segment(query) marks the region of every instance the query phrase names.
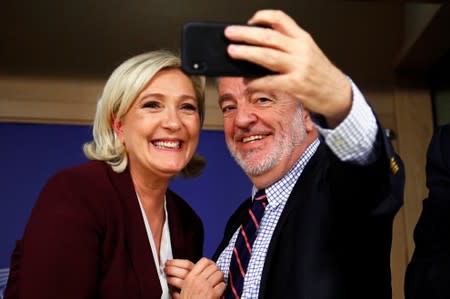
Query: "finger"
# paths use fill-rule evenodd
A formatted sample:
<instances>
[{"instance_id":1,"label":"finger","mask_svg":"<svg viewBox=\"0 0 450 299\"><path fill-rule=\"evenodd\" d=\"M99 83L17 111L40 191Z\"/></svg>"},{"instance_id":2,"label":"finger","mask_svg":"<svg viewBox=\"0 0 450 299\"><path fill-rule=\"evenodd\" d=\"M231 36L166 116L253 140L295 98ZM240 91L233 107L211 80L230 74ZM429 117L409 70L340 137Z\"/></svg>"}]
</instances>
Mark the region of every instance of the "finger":
<instances>
[{"instance_id":1,"label":"finger","mask_svg":"<svg viewBox=\"0 0 450 299\"><path fill-rule=\"evenodd\" d=\"M235 45L233 44L228 46L228 54L234 59L245 60L262 66L277 73L287 73L292 67L292 60L290 55L281 51L269 48L258 47L246 45Z\"/></svg>"},{"instance_id":2,"label":"finger","mask_svg":"<svg viewBox=\"0 0 450 299\"><path fill-rule=\"evenodd\" d=\"M218 273L220 275L222 273L215 263L213 263L206 267L202 272L203 277L208 280L210 280L210 277L216 273Z\"/></svg>"},{"instance_id":3,"label":"finger","mask_svg":"<svg viewBox=\"0 0 450 299\"><path fill-rule=\"evenodd\" d=\"M218 270L210 274L207 280L214 286L221 283L222 282L224 282L224 277L223 273L219 270Z\"/></svg>"},{"instance_id":4,"label":"finger","mask_svg":"<svg viewBox=\"0 0 450 299\"><path fill-rule=\"evenodd\" d=\"M213 288L215 295L220 297L224 293L226 288L226 284L223 282L220 283L213 287Z\"/></svg>"},{"instance_id":5,"label":"finger","mask_svg":"<svg viewBox=\"0 0 450 299\"><path fill-rule=\"evenodd\" d=\"M182 259L172 259L170 260L166 260L168 261L164 264L167 266L173 266L190 270L193 268L194 264L190 260Z\"/></svg>"},{"instance_id":6,"label":"finger","mask_svg":"<svg viewBox=\"0 0 450 299\"><path fill-rule=\"evenodd\" d=\"M169 286L174 287L178 289L182 289L184 284L184 280L180 278L176 277L168 276L167 278L167 282Z\"/></svg>"},{"instance_id":7,"label":"finger","mask_svg":"<svg viewBox=\"0 0 450 299\"><path fill-rule=\"evenodd\" d=\"M224 35L233 42L238 42L267 47L283 50L289 50L289 48L282 47L290 44L290 38L283 34L275 30L268 28L257 27L253 27L237 25L233 25L225 28Z\"/></svg>"},{"instance_id":8,"label":"finger","mask_svg":"<svg viewBox=\"0 0 450 299\"><path fill-rule=\"evenodd\" d=\"M292 18L280 10L261 10L256 12L253 16L248 22L248 24L253 25L259 24L269 26L278 31L289 36L294 37L304 34L305 32Z\"/></svg>"},{"instance_id":9,"label":"finger","mask_svg":"<svg viewBox=\"0 0 450 299\"><path fill-rule=\"evenodd\" d=\"M175 266L168 266L166 265L164 269L164 273L165 272L167 276L173 276L181 278L185 278L188 275L189 271L188 269L182 268Z\"/></svg>"},{"instance_id":10,"label":"finger","mask_svg":"<svg viewBox=\"0 0 450 299\"><path fill-rule=\"evenodd\" d=\"M192 275L197 275L203 272L209 265L214 264L215 264L214 262L204 257L197 262L191 270Z\"/></svg>"}]
</instances>

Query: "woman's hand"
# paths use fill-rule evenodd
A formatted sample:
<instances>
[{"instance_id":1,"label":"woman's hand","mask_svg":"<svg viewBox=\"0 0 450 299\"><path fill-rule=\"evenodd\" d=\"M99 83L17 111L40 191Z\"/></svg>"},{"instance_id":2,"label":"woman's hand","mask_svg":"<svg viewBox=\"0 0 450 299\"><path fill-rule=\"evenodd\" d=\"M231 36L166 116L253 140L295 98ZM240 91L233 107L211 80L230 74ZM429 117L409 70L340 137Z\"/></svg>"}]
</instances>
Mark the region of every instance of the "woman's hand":
<instances>
[{"instance_id":1,"label":"woman's hand","mask_svg":"<svg viewBox=\"0 0 450 299\"><path fill-rule=\"evenodd\" d=\"M195 264L188 260L175 259L167 261L165 266L165 270L167 277L168 284L171 289L171 294L174 299L211 299L220 298L225 290L225 284L223 274L214 262L206 258L202 258Z\"/></svg>"}]
</instances>

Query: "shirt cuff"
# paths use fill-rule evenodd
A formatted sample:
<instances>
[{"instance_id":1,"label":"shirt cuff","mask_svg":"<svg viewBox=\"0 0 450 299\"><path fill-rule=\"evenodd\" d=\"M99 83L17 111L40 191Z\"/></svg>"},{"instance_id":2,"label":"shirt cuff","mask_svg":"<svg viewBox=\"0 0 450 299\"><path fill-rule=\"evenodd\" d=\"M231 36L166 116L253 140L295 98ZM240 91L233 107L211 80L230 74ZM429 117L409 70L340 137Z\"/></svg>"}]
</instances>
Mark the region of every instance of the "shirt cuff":
<instances>
[{"instance_id":1,"label":"shirt cuff","mask_svg":"<svg viewBox=\"0 0 450 299\"><path fill-rule=\"evenodd\" d=\"M374 113L359 89L350 78L352 92L352 106L350 111L346 118L334 129L323 128L316 124L318 131L324 138L325 142L341 161L352 162L363 165L368 164L376 159L374 151L376 138L378 127Z\"/></svg>"}]
</instances>

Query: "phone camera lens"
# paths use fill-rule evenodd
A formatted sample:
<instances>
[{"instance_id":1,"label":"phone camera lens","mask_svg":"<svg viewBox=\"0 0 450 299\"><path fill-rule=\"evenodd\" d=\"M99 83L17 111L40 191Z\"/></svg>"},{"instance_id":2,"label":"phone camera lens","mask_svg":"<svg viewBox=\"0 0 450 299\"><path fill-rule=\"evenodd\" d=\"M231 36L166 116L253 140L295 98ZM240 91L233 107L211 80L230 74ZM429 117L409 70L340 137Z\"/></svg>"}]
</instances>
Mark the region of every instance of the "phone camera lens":
<instances>
[{"instance_id":1,"label":"phone camera lens","mask_svg":"<svg viewBox=\"0 0 450 299\"><path fill-rule=\"evenodd\" d=\"M199 72L203 72L206 68L206 66L204 62L199 61L196 61L192 62L192 69L195 71Z\"/></svg>"}]
</instances>

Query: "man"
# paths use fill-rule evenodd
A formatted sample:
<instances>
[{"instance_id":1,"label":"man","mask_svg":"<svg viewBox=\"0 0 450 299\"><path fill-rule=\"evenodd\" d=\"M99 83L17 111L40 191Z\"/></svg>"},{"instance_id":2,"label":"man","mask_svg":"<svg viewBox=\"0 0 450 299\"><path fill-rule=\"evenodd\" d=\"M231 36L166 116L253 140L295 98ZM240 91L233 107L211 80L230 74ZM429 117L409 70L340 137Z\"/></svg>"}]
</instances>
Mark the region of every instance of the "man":
<instances>
[{"instance_id":1,"label":"man","mask_svg":"<svg viewBox=\"0 0 450 299\"><path fill-rule=\"evenodd\" d=\"M407 268L405 282L405 298L410 299L427 299L450 298L450 176L450 124L438 126L434 132L428 148L427 155L426 175L429 192L428 196L423 202L423 209L414 232L415 248L413 256Z\"/></svg>"},{"instance_id":2,"label":"man","mask_svg":"<svg viewBox=\"0 0 450 299\"><path fill-rule=\"evenodd\" d=\"M223 272L227 283L226 298L374 298L378 299L391 298L390 271L390 253L393 218L401 205L404 179L401 161L395 155L372 111L355 85L327 59L309 35L288 16L280 11L265 10L257 12L248 23L266 26L262 27L229 26L225 31L226 37L238 44L229 45L228 52L233 58L246 60L266 67L277 74L254 79L230 77L219 78L219 103L223 113L225 138L230 151L254 184L253 196L245 201L231 217L226 227L224 237L214 257ZM208 286L206 274L196 265L190 275L177 273L180 278L186 275L184 285L178 282L179 287L193 290L194 281L205 290ZM261 198L267 199L262 218L258 220L252 206ZM253 234L245 231L250 218L256 230L254 244L250 239ZM249 253L249 261L241 256L242 247ZM253 198L257 190L265 190L263 195ZM319 126L317 115L324 121Z\"/></svg>"}]
</instances>

